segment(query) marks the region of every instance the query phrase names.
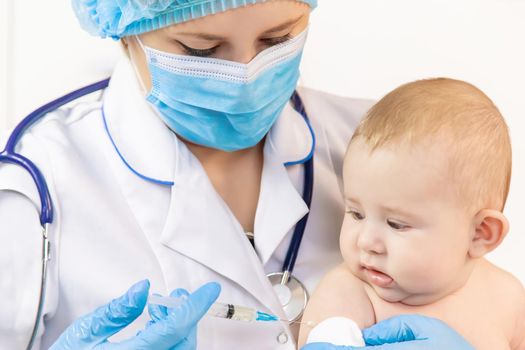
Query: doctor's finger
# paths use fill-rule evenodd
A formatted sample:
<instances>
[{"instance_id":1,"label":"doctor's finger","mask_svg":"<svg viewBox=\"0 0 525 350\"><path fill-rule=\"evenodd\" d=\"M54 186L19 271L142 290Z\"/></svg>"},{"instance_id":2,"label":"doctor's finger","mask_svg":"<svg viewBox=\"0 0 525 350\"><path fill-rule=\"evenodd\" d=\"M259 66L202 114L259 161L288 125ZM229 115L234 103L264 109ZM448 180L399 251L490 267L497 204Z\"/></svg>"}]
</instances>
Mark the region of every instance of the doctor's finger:
<instances>
[{"instance_id":1,"label":"doctor's finger","mask_svg":"<svg viewBox=\"0 0 525 350\"><path fill-rule=\"evenodd\" d=\"M152 304L148 304L147 306L149 315L151 319L148 323L148 327L149 326L154 323L167 317L168 314L167 307L163 306L164 305Z\"/></svg>"},{"instance_id":2,"label":"doctor's finger","mask_svg":"<svg viewBox=\"0 0 525 350\"><path fill-rule=\"evenodd\" d=\"M63 350L82 349L90 345L102 343L108 338L121 330L131 323L142 313L146 303L149 289L149 281L143 280L132 286L124 295L97 309L93 312L76 320L72 325L68 327L51 347L50 350Z\"/></svg>"},{"instance_id":3,"label":"doctor's finger","mask_svg":"<svg viewBox=\"0 0 525 350\"><path fill-rule=\"evenodd\" d=\"M148 312L151 318L151 320L148 326L154 323L159 320L163 319L167 317L169 308L165 306L156 304L148 304ZM184 289L180 288L176 289L170 293L170 297L179 298L184 298L183 301L189 296L189 292Z\"/></svg>"},{"instance_id":4,"label":"doctor's finger","mask_svg":"<svg viewBox=\"0 0 525 350\"><path fill-rule=\"evenodd\" d=\"M414 315L402 315L384 320L370 327L363 330L363 336L366 344L373 345L379 345L387 343L392 343L405 342L417 340L417 330L422 326L421 323L428 323L427 319L422 318L418 318Z\"/></svg>"},{"instance_id":5,"label":"doctor's finger","mask_svg":"<svg viewBox=\"0 0 525 350\"><path fill-rule=\"evenodd\" d=\"M188 298L180 307L169 309L167 317L159 320L152 324L135 337L118 345L115 349L171 349L174 347L177 349L191 349L190 344L195 342L195 338L196 326L198 322L205 314L209 308L217 298L220 292L220 285L216 283L208 283L189 296Z\"/></svg>"}]
</instances>

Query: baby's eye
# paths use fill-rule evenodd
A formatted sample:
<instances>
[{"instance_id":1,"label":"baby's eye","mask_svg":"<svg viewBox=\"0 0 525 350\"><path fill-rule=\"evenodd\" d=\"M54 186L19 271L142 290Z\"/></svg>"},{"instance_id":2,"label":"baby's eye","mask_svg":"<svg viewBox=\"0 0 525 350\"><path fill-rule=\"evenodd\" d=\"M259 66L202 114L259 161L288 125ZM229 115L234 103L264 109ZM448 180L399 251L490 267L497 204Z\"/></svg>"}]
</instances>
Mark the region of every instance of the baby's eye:
<instances>
[{"instance_id":1,"label":"baby's eye","mask_svg":"<svg viewBox=\"0 0 525 350\"><path fill-rule=\"evenodd\" d=\"M411 227L408 225L404 224L391 220L387 220L387 224L392 228L395 230L397 230L401 231L409 229Z\"/></svg>"},{"instance_id":2,"label":"baby's eye","mask_svg":"<svg viewBox=\"0 0 525 350\"><path fill-rule=\"evenodd\" d=\"M364 219L364 216L360 213L354 210L349 210L348 212L354 219L359 221Z\"/></svg>"}]
</instances>

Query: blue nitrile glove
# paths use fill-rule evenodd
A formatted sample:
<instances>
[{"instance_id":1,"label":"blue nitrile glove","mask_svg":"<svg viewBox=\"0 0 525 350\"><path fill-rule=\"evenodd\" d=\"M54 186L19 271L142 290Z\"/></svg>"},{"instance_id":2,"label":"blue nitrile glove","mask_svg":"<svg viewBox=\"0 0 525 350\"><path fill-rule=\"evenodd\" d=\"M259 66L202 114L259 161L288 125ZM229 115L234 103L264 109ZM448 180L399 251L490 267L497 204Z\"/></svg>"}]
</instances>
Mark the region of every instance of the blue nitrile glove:
<instances>
[{"instance_id":1,"label":"blue nitrile glove","mask_svg":"<svg viewBox=\"0 0 525 350\"><path fill-rule=\"evenodd\" d=\"M174 310L161 305L155 304L148 304L148 311L150 315L151 319L147 324L145 328L148 328L168 317L169 313L178 312L178 308ZM197 326L194 326L190 331L183 341L179 344L172 350L192 349L196 349L197 330ZM176 289L169 295L177 298L184 296L189 297L190 294L184 289Z\"/></svg>"},{"instance_id":2,"label":"blue nitrile glove","mask_svg":"<svg viewBox=\"0 0 525 350\"><path fill-rule=\"evenodd\" d=\"M465 339L440 320L419 315L401 315L380 322L369 328L363 330L363 336L367 347L353 347L337 346L325 343L313 343L305 346L300 350L360 350L371 349L382 350L414 350L418 349L435 350L476 350Z\"/></svg>"},{"instance_id":3,"label":"blue nitrile glove","mask_svg":"<svg viewBox=\"0 0 525 350\"><path fill-rule=\"evenodd\" d=\"M187 337L193 337L198 322L217 298L220 292L220 285L216 283L208 283L189 296L187 301L163 319L155 322L135 336L119 343L111 343L107 339L117 333L131 323L142 313L147 301L150 283L146 280L133 285L124 295L97 309L93 312L76 320L73 324L66 329L49 350L126 350L169 349L174 350L195 348L188 348Z\"/></svg>"}]
</instances>

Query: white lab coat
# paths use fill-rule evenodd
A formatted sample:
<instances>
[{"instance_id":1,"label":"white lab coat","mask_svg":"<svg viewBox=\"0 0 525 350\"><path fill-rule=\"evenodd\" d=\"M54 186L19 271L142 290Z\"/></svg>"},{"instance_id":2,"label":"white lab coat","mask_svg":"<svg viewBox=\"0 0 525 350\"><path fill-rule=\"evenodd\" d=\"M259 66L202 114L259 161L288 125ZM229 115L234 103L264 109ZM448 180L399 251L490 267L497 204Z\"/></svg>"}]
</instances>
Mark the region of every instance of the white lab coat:
<instances>
[{"instance_id":1,"label":"white lab coat","mask_svg":"<svg viewBox=\"0 0 525 350\"><path fill-rule=\"evenodd\" d=\"M20 152L32 159L45 175L54 202L55 216L50 233L52 248L44 321L40 326L38 347L48 348L64 329L76 319L124 292L133 283L146 278L151 280L151 291L166 294L175 288L194 290L207 281L218 281L223 286L219 300L249 306L282 316L282 309L265 274L280 271L287 251L294 225L308 210L302 198L303 166L284 167L283 163L305 158L312 148L312 137L302 117L288 105L266 138L260 196L255 219L255 251L248 241L239 223L214 189L199 162L176 136L162 122L144 99L129 61L125 59L117 65L110 84L98 101L78 104L74 107L53 112L26 133L21 142ZM312 292L322 275L341 260L338 244L338 236L343 214L341 167L346 146L359 120L370 106L370 101L341 98L305 89L300 89L316 137L315 160L315 181L311 213L293 274ZM38 220L39 200L32 179L18 167L3 164L0 168L0 348L5 349L24 348L30 336L38 299L40 276L41 237ZM281 323L248 324L206 317L199 325L198 342L199 349L295 349L291 328ZM151 183L134 174L120 158L105 129L100 107L104 108L109 133L122 156L135 171L152 178L175 182L173 187ZM119 335L117 339L134 335L148 319L146 312L138 321Z\"/></svg>"}]
</instances>

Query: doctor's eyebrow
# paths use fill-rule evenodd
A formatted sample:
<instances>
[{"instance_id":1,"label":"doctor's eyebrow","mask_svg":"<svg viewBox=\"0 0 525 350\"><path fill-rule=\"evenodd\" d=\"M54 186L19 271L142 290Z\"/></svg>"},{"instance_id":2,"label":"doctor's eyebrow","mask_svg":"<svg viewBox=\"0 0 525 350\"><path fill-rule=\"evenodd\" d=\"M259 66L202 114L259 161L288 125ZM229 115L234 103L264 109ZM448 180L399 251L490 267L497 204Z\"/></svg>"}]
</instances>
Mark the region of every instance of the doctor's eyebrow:
<instances>
[{"instance_id":1,"label":"doctor's eyebrow","mask_svg":"<svg viewBox=\"0 0 525 350\"><path fill-rule=\"evenodd\" d=\"M282 31L282 30L286 29L295 25L304 18L305 15L304 14L299 17L295 19L287 21L283 23L264 32L263 34L270 34Z\"/></svg>"},{"instance_id":2,"label":"doctor's eyebrow","mask_svg":"<svg viewBox=\"0 0 525 350\"><path fill-rule=\"evenodd\" d=\"M189 36L205 40L214 41L223 41L227 39L224 37L208 33L192 32L181 32L179 33L172 33L178 35L185 36ZM262 35L266 35L275 33L289 28L295 25L304 18L305 15L301 15L300 17L285 22L263 32Z\"/></svg>"}]
</instances>

